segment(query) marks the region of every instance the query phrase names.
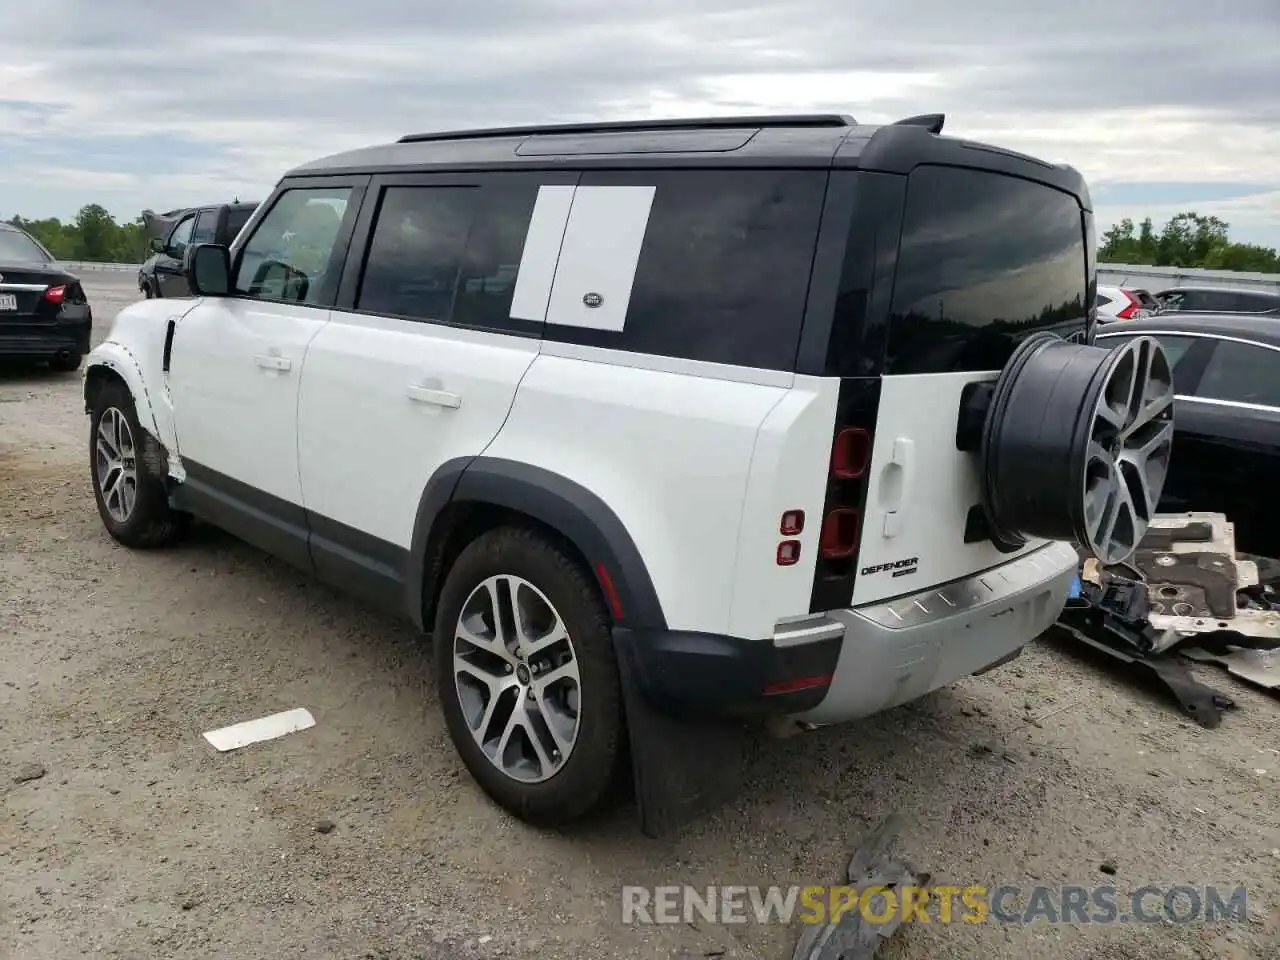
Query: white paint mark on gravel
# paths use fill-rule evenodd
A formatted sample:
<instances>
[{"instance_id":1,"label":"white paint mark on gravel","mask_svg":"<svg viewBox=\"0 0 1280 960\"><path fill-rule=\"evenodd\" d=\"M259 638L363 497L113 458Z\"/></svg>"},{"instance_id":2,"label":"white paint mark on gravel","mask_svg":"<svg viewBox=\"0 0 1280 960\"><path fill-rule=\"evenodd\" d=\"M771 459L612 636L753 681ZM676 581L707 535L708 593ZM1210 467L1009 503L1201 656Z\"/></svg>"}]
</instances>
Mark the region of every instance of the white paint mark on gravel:
<instances>
[{"instance_id":1,"label":"white paint mark on gravel","mask_svg":"<svg viewBox=\"0 0 1280 960\"><path fill-rule=\"evenodd\" d=\"M314 717L304 708L298 708L204 733L204 738L220 752L234 750L256 743L274 739L315 726Z\"/></svg>"}]
</instances>

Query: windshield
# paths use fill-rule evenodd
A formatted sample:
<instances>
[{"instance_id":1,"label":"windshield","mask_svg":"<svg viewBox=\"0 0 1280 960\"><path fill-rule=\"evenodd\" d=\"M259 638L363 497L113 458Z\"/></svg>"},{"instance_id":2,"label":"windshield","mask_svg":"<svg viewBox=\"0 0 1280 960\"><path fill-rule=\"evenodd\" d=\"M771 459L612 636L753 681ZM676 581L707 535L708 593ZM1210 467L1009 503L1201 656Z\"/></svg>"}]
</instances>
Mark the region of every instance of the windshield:
<instances>
[{"instance_id":1,"label":"windshield","mask_svg":"<svg viewBox=\"0 0 1280 960\"><path fill-rule=\"evenodd\" d=\"M6 229L0 229L0 261L36 262L45 263L50 262L51 258L39 245L24 233L16 230Z\"/></svg>"}]
</instances>

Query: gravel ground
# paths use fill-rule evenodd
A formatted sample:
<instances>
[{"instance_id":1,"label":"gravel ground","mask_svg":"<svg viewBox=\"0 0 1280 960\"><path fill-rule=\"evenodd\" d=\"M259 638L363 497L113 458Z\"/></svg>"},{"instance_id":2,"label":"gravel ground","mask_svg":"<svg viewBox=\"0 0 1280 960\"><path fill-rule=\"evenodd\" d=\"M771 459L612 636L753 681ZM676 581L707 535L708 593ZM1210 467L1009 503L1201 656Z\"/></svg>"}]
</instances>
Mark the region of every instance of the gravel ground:
<instances>
[{"instance_id":1,"label":"gravel ground","mask_svg":"<svg viewBox=\"0 0 1280 960\"><path fill-rule=\"evenodd\" d=\"M0 957L58 960L71 956L284 958L603 957L789 957L796 930L771 924L623 926L619 890L623 884L777 884L834 882L860 836L894 810L911 818L901 849L937 883L1045 885L1247 885L1250 918L1242 924L905 925L882 952L891 958L1280 957L1280 731L1276 701L1211 670L1202 674L1240 703L1217 731L1203 731L1105 665L1043 640L1012 665L864 723L766 744L742 799L667 843L642 839L627 810L566 834L533 831L502 814L474 788L448 742L431 687L429 662L418 636L225 536L204 530L179 549L150 554L126 551L104 536L90 493L79 377L7 367L0 375L0 791ZM312 710L316 728L230 754L215 754L200 732L296 706ZM115 311L133 297L128 276L86 275L102 337Z\"/></svg>"}]
</instances>

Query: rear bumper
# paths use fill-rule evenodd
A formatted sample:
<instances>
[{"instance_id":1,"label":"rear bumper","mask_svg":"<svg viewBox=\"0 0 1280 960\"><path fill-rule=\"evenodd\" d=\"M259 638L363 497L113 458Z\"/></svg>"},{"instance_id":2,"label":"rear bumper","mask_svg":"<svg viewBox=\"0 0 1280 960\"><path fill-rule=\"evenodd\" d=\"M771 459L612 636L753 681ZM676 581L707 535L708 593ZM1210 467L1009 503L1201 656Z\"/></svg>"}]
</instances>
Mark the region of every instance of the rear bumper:
<instances>
[{"instance_id":1,"label":"rear bumper","mask_svg":"<svg viewBox=\"0 0 1280 960\"><path fill-rule=\"evenodd\" d=\"M700 717L788 716L818 725L866 717L911 700L1008 659L1055 622L1063 608L1079 563L1076 551L1068 544L1054 543L981 574L889 602L831 612L780 624L772 638L763 640L669 631L638 631L616 628L613 635L620 660L655 707L673 714Z\"/></svg>"},{"instance_id":2,"label":"rear bumper","mask_svg":"<svg viewBox=\"0 0 1280 960\"><path fill-rule=\"evenodd\" d=\"M834 723L868 716L907 702L1011 658L1054 623L1064 607L1080 562L1076 550L1066 543L1052 543L992 570L911 596L884 603L830 613L828 618L844 627L844 640L833 680L821 702L795 718L817 724Z\"/></svg>"},{"instance_id":3,"label":"rear bumper","mask_svg":"<svg viewBox=\"0 0 1280 960\"><path fill-rule=\"evenodd\" d=\"M36 323L14 321L7 325L0 316L0 357L50 357L64 350L83 355L89 352L92 321L91 314L86 307L82 315L53 322Z\"/></svg>"}]
</instances>

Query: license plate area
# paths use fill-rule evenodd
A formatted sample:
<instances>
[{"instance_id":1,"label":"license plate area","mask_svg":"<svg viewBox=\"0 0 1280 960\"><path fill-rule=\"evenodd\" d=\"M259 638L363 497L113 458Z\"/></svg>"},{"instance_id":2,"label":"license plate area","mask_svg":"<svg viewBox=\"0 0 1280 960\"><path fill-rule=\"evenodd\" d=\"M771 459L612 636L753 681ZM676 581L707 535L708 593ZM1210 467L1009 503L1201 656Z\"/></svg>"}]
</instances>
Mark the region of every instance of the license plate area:
<instances>
[{"instance_id":1,"label":"license plate area","mask_svg":"<svg viewBox=\"0 0 1280 960\"><path fill-rule=\"evenodd\" d=\"M18 307L16 294L6 293L0 293L0 312L16 312Z\"/></svg>"}]
</instances>

